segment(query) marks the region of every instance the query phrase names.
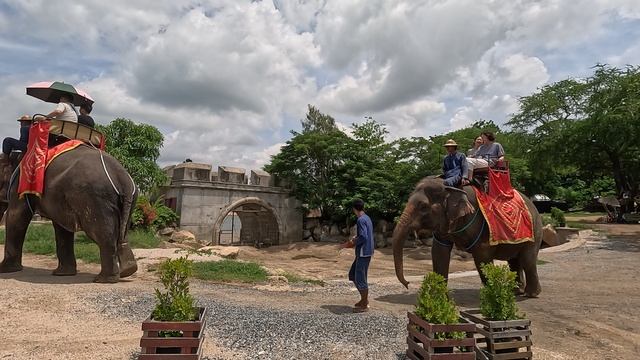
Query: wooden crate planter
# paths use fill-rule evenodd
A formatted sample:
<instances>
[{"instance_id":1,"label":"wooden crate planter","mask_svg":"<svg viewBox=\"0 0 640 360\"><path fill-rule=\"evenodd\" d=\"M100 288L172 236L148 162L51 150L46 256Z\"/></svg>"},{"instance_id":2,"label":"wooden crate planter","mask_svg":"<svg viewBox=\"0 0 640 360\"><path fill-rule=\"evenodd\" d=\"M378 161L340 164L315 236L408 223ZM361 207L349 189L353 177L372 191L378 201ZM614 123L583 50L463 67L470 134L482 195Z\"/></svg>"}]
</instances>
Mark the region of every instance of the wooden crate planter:
<instances>
[{"instance_id":1,"label":"wooden crate planter","mask_svg":"<svg viewBox=\"0 0 640 360\"><path fill-rule=\"evenodd\" d=\"M460 315L473 323L477 324L477 331L480 336L476 348L478 359L497 360L532 359L532 353L531 328L530 330L531 321L526 319L501 321L493 321L485 320L478 309L462 311Z\"/></svg>"},{"instance_id":2,"label":"wooden crate planter","mask_svg":"<svg viewBox=\"0 0 640 360\"><path fill-rule=\"evenodd\" d=\"M140 342L142 350L138 358L140 360L199 360L202 354L202 346L204 339L204 331L206 323L206 308L198 308L199 315L198 320L194 321L178 322L171 322L155 321L149 316L142 324L143 336ZM159 337L159 331L182 331L183 337Z\"/></svg>"},{"instance_id":3,"label":"wooden crate planter","mask_svg":"<svg viewBox=\"0 0 640 360\"><path fill-rule=\"evenodd\" d=\"M476 331L476 326L462 318L460 324L448 325L442 325L432 324L422 319L413 313L409 312L408 315L409 323L407 327L408 331L407 344L408 344L407 357L414 360L475 360L475 355L474 350L475 340L473 336ZM453 339L441 340L435 339L435 332L464 332L467 338L461 339ZM468 352L463 352L458 348L463 348Z\"/></svg>"}]
</instances>

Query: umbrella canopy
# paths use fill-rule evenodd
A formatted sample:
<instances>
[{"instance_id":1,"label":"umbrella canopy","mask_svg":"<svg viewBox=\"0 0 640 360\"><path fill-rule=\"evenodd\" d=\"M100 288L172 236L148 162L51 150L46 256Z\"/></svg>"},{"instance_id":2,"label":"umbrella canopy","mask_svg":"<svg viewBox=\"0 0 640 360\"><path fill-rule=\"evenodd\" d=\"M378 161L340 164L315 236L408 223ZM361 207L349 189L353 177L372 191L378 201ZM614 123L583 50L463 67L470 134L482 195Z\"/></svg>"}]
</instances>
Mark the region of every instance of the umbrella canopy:
<instances>
[{"instance_id":1,"label":"umbrella canopy","mask_svg":"<svg viewBox=\"0 0 640 360\"><path fill-rule=\"evenodd\" d=\"M35 97L46 102L58 103L60 95L70 95L72 98L72 103L77 106L84 104L93 104L94 100L84 91L70 84L54 81L56 82L40 82L27 86L26 91L27 95Z\"/></svg>"}]
</instances>

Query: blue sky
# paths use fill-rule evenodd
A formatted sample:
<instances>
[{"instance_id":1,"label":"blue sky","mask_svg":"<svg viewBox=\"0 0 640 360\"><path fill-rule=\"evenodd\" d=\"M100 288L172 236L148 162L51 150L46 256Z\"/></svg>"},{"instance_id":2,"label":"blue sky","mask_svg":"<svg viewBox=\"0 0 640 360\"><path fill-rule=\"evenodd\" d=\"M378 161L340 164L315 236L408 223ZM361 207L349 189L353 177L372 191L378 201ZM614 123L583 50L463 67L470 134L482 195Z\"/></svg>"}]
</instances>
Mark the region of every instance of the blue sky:
<instances>
[{"instance_id":1,"label":"blue sky","mask_svg":"<svg viewBox=\"0 0 640 360\"><path fill-rule=\"evenodd\" d=\"M640 2L633 0L510 0L486 2L473 0L367 1L298 0L258 1L217 0L176 2L167 0L113 1L108 3L97 1L0 0L0 78L4 84L0 98L6 125L0 128L2 137L18 134L14 119L25 113L45 112L52 106L24 95L25 86L35 81L62 80L82 87L96 99L93 116L103 125L118 116L156 125L166 136L160 162L166 164L189 158L206 163L254 168L261 167L298 128L308 104L313 104L345 126L369 116L387 124L391 136L428 136L463 127L481 118L503 123L517 110L517 98L529 94L542 85L568 77L587 76L596 62L621 66L640 63Z\"/></svg>"}]
</instances>

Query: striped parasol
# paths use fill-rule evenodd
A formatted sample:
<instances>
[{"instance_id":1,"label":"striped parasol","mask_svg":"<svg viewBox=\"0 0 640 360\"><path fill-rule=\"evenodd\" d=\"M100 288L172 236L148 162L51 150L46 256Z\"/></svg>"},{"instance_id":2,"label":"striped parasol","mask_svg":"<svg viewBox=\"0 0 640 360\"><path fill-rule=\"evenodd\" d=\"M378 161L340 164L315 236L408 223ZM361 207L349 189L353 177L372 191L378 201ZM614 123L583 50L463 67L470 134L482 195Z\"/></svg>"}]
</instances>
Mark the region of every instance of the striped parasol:
<instances>
[{"instance_id":1,"label":"striped parasol","mask_svg":"<svg viewBox=\"0 0 640 360\"><path fill-rule=\"evenodd\" d=\"M47 81L45 82L40 82L30 85L26 89L26 94L47 102L54 103L58 103L61 95L70 95L72 98L72 103L77 106L85 104L93 104L94 100L84 91L70 84L56 81Z\"/></svg>"}]
</instances>

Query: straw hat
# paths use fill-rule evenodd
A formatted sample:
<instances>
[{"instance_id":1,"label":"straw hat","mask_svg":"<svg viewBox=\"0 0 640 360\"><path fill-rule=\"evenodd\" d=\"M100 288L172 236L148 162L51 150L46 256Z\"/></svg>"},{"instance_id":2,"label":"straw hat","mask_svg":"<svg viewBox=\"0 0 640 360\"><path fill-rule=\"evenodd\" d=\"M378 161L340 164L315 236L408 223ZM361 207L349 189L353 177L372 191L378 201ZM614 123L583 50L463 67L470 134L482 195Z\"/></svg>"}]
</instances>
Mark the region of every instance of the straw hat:
<instances>
[{"instance_id":1,"label":"straw hat","mask_svg":"<svg viewBox=\"0 0 640 360\"><path fill-rule=\"evenodd\" d=\"M458 144L452 139L450 139L442 146L447 147L458 147Z\"/></svg>"}]
</instances>

